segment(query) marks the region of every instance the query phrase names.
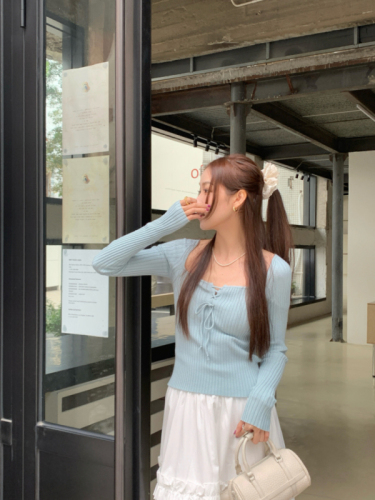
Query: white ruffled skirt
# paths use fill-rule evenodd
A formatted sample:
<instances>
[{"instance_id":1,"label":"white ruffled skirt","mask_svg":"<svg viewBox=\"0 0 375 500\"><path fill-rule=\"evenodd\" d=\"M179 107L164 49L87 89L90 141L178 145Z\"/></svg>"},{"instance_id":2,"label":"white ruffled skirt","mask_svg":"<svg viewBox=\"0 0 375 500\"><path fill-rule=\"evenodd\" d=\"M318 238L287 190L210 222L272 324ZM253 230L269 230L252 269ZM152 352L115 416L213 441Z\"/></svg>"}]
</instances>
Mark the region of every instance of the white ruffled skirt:
<instances>
[{"instance_id":1,"label":"white ruffled skirt","mask_svg":"<svg viewBox=\"0 0 375 500\"><path fill-rule=\"evenodd\" d=\"M233 434L241 417L248 398L215 396L179 390L168 386L166 394L161 440L160 454L158 458L157 482L153 495L155 500L220 500L220 494L227 486L229 480L236 476L234 456L239 439ZM271 411L270 438L278 448L286 448L275 405ZM255 445L250 439L246 446L246 454L249 465L258 461L266 455L266 443L260 442Z\"/></svg>"}]
</instances>

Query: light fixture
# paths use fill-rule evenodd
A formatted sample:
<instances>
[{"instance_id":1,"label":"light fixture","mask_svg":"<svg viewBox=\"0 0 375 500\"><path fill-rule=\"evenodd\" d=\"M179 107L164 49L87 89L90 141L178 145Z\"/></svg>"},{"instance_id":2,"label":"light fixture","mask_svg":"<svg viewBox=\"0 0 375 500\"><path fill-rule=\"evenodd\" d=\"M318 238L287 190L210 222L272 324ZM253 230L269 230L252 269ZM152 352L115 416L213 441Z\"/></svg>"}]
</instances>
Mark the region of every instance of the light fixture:
<instances>
[{"instance_id":1,"label":"light fixture","mask_svg":"<svg viewBox=\"0 0 375 500\"><path fill-rule=\"evenodd\" d=\"M219 153L219 147L218 143L215 150L215 154L218 155Z\"/></svg>"},{"instance_id":2,"label":"light fixture","mask_svg":"<svg viewBox=\"0 0 375 500\"><path fill-rule=\"evenodd\" d=\"M307 180L308 183L310 180L310 175L308 175Z\"/></svg>"},{"instance_id":3,"label":"light fixture","mask_svg":"<svg viewBox=\"0 0 375 500\"><path fill-rule=\"evenodd\" d=\"M299 177L300 167L304 161L302 160L298 165L296 168L297 173L296 174L295 178L298 178ZM300 179L303 179L303 175L302 178Z\"/></svg>"},{"instance_id":4,"label":"light fixture","mask_svg":"<svg viewBox=\"0 0 375 500\"><path fill-rule=\"evenodd\" d=\"M197 147L198 143L198 138L199 137L195 136L194 137L193 143L194 147Z\"/></svg>"},{"instance_id":5,"label":"light fixture","mask_svg":"<svg viewBox=\"0 0 375 500\"><path fill-rule=\"evenodd\" d=\"M241 4L237 4L233 1L235 0L231 0L232 5L236 7L241 7L252 4L261 2L262 1L264 0L252 0Z\"/></svg>"},{"instance_id":6,"label":"light fixture","mask_svg":"<svg viewBox=\"0 0 375 500\"><path fill-rule=\"evenodd\" d=\"M302 174L301 179L302 181L304 178L304 174Z\"/></svg>"},{"instance_id":7,"label":"light fixture","mask_svg":"<svg viewBox=\"0 0 375 500\"><path fill-rule=\"evenodd\" d=\"M205 151L208 152L210 148L210 143L208 140L207 143L205 147Z\"/></svg>"},{"instance_id":8,"label":"light fixture","mask_svg":"<svg viewBox=\"0 0 375 500\"><path fill-rule=\"evenodd\" d=\"M375 122L375 114L363 107L362 105L358 104L357 103L357 108L369 118L373 121Z\"/></svg>"}]
</instances>

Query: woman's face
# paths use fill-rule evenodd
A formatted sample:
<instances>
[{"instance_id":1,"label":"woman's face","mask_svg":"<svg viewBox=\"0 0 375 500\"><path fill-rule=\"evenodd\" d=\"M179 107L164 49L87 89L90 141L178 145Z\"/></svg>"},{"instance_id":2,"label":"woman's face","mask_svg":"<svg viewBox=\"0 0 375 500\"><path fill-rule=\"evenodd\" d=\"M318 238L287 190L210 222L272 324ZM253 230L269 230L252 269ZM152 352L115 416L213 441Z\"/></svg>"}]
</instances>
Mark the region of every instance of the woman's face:
<instances>
[{"instance_id":1,"label":"woman's face","mask_svg":"<svg viewBox=\"0 0 375 500\"><path fill-rule=\"evenodd\" d=\"M218 185L218 195L217 205L214 212L209 219L206 219L206 215L200 218L200 226L202 230L218 229L216 228L223 223L225 223L232 218L235 213L232 207L233 207L235 195L231 196L228 196L225 189L222 185ZM213 195L211 181L211 168L207 167L202 174L200 182L200 191L197 196L197 202L203 204L207 203L212 205ZM206 200L207 194L208 195L207 202Z\"/></svg>"}]
</instances>

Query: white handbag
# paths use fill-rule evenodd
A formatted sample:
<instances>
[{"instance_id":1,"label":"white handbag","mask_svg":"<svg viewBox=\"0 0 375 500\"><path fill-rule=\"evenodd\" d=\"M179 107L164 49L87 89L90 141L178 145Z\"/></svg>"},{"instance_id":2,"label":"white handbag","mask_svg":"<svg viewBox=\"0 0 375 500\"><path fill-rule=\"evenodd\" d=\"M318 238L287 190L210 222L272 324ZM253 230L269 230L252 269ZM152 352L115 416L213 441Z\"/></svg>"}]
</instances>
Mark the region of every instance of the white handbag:
<instances>
[{"instance_id":1,"label":"white handbag","mask_svg":"<svg viewBox=\"0 0 375 500\"><path fill-rule=\"evenodd\" d=\"M220 500L290 500L298 495L311 485L311 479L307 469L299 457L291 449L276 448L274 444L270 439L264 442L266 449L269 453L263 458L249 467L248 463L246 459L245 448L248 441L253 438L253 432L246 432L239 441L235 455L235 467L237 476L230 480L227 488L221 492ZM239 461L239 452L242 445L242 460L245 471L242 471Z\"/></svg>"}]
</instances>

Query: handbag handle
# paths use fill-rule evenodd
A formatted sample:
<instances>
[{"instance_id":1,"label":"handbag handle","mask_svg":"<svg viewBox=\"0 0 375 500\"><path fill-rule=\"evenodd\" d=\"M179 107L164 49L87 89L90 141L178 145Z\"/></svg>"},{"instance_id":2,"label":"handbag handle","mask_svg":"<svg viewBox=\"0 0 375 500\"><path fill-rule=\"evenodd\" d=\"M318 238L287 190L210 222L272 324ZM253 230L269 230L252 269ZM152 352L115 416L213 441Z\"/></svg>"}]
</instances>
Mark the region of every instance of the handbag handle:
<instances>
[{"instance_id":1,"label":"handbag handle","mask_svg":"<svg viewBox=\"0 0 375 500\"><path fill-rule=\"evenodd\" d=\"M242 445L242 458L245 470L248 474L250 471L250 467L247 461L245 452L245 448L248 440L253 438L254 434L255 433L247 431L242 437L237 447L235 455L235 467L237 475L243 472L241 466L239 462L239 452ZM272 453L277 461L281 460L281 457L277 450L278 450L272 441L269 439L263 442L265 446L266 450L266 454Z\"/></svg>"}]
</instances>

